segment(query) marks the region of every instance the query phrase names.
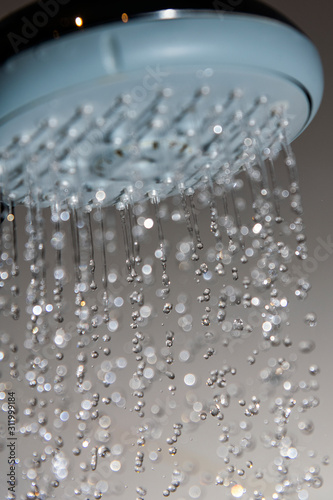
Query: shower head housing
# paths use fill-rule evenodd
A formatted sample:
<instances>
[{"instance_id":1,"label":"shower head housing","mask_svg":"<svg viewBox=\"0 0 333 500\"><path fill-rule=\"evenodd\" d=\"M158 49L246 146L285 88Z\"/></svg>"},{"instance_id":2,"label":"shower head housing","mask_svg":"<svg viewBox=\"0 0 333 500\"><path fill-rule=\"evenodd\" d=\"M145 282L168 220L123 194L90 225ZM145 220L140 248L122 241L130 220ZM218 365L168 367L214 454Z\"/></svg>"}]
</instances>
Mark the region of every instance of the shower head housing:
<instances>
[{"instance_id":1,"label":"shower head housing","mask_svg":"<svg viewBox=\"0 0 333 500\"><path fill-rule=\"evenodd\" d=\"M176 1L154 5L148 0L140 4L140 11L135 7L119 9L101 1L94 2L93 9L89 2L55 0L33 4L4 20L1 27L3 52L0 82L1 182L2 192L16 202L23 202L33 185L44 207L50 205L56 200L70 200L74 203L116 203L126 191L138 199L150 193L163 198L171 194L180 186L197 187L204 168L209 167L212 178L227 186L233 174L256 159L258 152L274 157L281 147L281 134L290 143L308 126L320 105L323 89L322 65L316 49L310 40L288 20L259 1L216 1L208 8L200 2Z\"/></svg>"}]
</instances>

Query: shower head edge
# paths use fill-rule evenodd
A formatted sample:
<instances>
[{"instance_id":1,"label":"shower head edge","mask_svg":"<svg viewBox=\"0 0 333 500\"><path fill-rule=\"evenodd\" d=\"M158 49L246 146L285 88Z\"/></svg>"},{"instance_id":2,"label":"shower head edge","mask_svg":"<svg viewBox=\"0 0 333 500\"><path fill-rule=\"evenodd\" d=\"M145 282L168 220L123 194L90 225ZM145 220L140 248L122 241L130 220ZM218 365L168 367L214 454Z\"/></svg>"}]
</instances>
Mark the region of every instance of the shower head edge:
<instances>
[{"instance_id":1,"label":"shower head edge","mask_svg":"<svg viewBox=\"0 0 333 500\"><path fill-rule=\"evenodd\" d=\"M258 0L235 0L227 2L214 0L209 7L203 0L175 0L171 2L163 0L156 1L144 0L138 4L134 3L124 4L119 8L113 4L112 8L102 0L95 0L93 9L89 0L45 0L32 3L23 8L16 11L0 21L0 41L1 45L0 64L19 52L24 51L46 41L56 39L71 33L113 22L128 22L142 16L153 19L168 19L168 15L183 16L186 12L197 11L202 15L205 11L220 17L231 14L240 14L253 15L277 21L290 26L296 30L301 31L296 25L278 11ZM82 24L76 22L77 17L82 20Z\"/></svg>"}]
</instances>

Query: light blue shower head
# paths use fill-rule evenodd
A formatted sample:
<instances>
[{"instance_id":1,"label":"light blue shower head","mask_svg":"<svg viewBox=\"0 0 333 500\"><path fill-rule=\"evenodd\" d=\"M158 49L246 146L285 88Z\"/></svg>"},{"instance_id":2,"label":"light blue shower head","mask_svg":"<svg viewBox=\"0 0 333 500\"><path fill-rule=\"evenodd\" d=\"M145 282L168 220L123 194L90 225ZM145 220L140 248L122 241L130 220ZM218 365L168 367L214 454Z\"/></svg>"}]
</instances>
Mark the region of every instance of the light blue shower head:
<instances>
[{"instance_id":1,"label":"light blue shower head","mask_svg":"<svg viewBox=\"0 0 333 500\"><path fill-rule=\"evenodd\" d=\"M141 197L154 190L162 197L170 195L181 182L194 188L200 180L203 166L209 164L214 177L226 183L230 172L238 171L259 149L273 156L280 147L282 132L290 143L309 125L320 104L323 91L323 76L320 58L312 42L295 27L259 2L248 1L217 4L210 9L175 1L173 8L153 7L149 2L139 11L111 11L100 2L94 12L86 12L86 2L57 3L58 13L52 17L36 3L21 15L6 21L6 56L1 70L0 85L1 96L0 117L2 168L7 193L17 201L22 201L28 192L28 177L39 185L43 204L53 203L55 182L62 198L80 197L84 203L93 202L95 193L102 189L107 195L107 202L114 203L125 190L137 190Z\"/></svg>"}]
</instances>

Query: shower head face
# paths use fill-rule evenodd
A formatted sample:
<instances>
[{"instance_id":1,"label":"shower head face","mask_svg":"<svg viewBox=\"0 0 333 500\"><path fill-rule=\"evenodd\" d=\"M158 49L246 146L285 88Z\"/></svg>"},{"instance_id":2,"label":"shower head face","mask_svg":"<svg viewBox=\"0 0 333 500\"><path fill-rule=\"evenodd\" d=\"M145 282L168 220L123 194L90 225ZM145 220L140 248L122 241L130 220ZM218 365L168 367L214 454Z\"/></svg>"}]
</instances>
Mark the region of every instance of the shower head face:
<instances>
[{"instance_id":1,"label":"shower head face","mask_svg":"<svg viewBox=\"0 0 333 500\"><path fill-rule=\"evenodd\" d=\"M290 142L309 124L319 104L322 91L321 65L316 50L306 37L288 24L253 13L208 11L169 9L130 18L126 15L122 20L66 35L57 40L47 41L8 59L3 66L0 87L3 98L0 111L2 162L7 192L18 202L24 200L31 184L38 185L41 202L50 206L56 197L81 203L97 203L96 192L103 192L103 201L114 204L124 192L135 192L134 198L143 197L152 192L161 197L169 196L181 185L196 187L202 176L203 168L209 166L213 178L224 184L248 162L255 162L258 154L264 150L273 157L279 151L282 134Z\"/></svg>"},{"instance_id":2,"label":"shower head face","mask_svg":"<svg viewBox=\"0 0 333 500\"><path fill-rule=\"evenodd\" d=\"M43 205L51 205L57 195L62 200L80 197L81 203L95 202L97 192L105 192L104 203L116 203L125 191L141 197L156 190L160 199L172 195L180 185L196 188L199 184L205 168L209 165L211 174L221 185L232 182L231 175L239 171L248 162L254 162L259 151L265 148L274 156L280 149L280 136L283 131L283 122L291 111L283 97L286 92L293 97L293 105L308 111L307 101L293 84L282 82L280 86L270 75L261 75L260 82L264 88L270 88L275 96L255 92L258 75L251 72L232 72L231 76L223 71L193 68L175 73L148 66L146 76L164 78L164 86L147 91L142 85L142 74L132 75L130 81L123 79L100 82L89 88L81 88L41 104L14 118L6 128L9 147L3 160L7 172L7 181L18 202L27 195L27 175L40 187ZM16 148L15 132L26 117L35 124L35 128L25 127L19 140L21 147ZM293 126L306 118L304 113L293 120ZM239 90L232 91L235 77L240 84ZM243 93L243 83L252 87ZM73 98L82 104L73 106ZM292 127L287 133L295 133Z\"/></svg>"}]
</instances>

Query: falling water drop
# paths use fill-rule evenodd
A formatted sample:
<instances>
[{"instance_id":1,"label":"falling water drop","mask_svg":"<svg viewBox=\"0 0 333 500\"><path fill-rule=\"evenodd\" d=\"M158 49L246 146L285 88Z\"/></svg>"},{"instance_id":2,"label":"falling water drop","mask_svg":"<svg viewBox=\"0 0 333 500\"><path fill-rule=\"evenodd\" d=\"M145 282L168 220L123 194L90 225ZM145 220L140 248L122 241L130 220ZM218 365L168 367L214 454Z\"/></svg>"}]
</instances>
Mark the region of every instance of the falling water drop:
<instances>
[{"instance_id":1,"label":"falling water drop","mask_svg":"<svg viewBox=\"0 0 333 500\"><path fill-rule=\"evenodd\" d=\"M305 322L308 326L313 327L317 325L317 317L315 313L307 313L304 319Z\"/></svg>"}]
</instances>

